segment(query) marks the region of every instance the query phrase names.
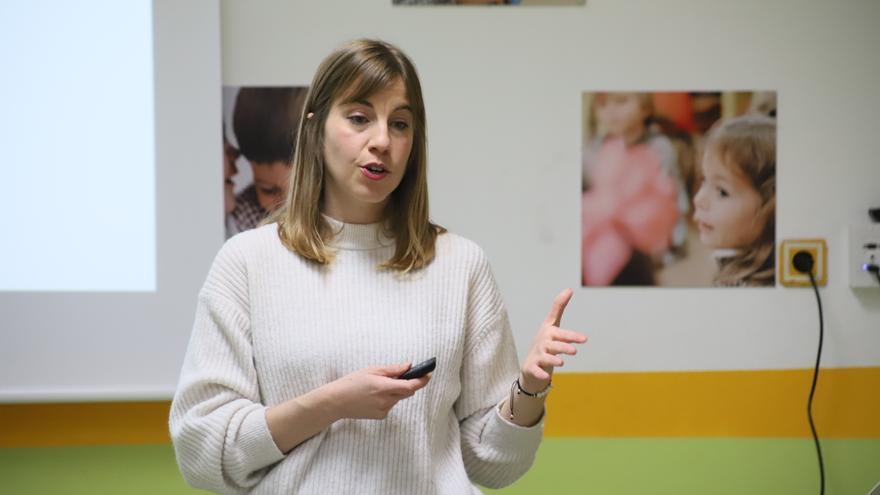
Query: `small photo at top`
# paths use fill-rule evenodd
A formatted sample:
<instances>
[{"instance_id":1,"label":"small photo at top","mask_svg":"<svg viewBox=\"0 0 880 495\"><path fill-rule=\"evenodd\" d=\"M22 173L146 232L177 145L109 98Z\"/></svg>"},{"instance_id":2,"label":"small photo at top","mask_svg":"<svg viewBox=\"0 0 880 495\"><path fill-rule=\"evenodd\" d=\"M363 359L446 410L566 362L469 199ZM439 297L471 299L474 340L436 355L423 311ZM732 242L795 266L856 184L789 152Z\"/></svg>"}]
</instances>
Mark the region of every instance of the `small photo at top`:
<instances>
[{"instance_id":1,"label":"small photo at top","mask_svg":"<svg viewBox=\"0 0 880 495\"><path fill-rule=\"evenodd\" d=\"M463 6L495 5L508 6L580 6L585 5L585 0L392 0L392 5L440 5Z\"/></svg>"}]
</instances>

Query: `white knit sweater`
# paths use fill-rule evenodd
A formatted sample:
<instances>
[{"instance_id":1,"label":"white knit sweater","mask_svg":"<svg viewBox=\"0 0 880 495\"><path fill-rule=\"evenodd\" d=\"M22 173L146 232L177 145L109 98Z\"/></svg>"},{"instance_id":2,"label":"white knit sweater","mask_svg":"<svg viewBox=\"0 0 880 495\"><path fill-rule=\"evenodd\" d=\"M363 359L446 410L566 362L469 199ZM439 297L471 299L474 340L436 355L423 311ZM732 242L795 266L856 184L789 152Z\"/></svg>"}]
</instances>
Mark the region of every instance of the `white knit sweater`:
<instances>
[{"instance_id":1,"label":"white knit sweater","mask_svg":"<svg viewBox=\"0 0 880 495\"><path fill-rule=\"evenodd\" d=\"M501 418L498 407L518 373L517 356L505 308L484 253L475 243L449 232L438 237L434 262L408 277L376 266L392 256L394 241L383 234L380 224L363 225L345 224L325 216L338 233L333 242L338 257L324 268L293 254L280 243L275 223L245 232L228 240L216 257L198 299L195 321L170 416L170 429L180 470L191 485L222 493L371 494L480 494L474 483L490 487L508 486L530 468L542 437L544 417L535 427L520 427ZM384 420L343 419L284 454L276 446L267 427L265 410L364 367L410 361L416 363L436 355L438 365L428 386L395 405Z\"/></svg>"}]
</instances>

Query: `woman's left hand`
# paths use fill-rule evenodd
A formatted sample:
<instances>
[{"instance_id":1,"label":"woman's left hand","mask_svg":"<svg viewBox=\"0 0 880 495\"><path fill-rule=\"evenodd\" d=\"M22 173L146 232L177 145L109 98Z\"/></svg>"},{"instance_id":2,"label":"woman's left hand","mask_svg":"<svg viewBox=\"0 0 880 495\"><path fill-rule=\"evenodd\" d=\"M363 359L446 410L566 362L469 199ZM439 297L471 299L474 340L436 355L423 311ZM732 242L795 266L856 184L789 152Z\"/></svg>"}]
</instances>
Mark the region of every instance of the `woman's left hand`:
<instances>
[{"instance_id":1,"label":"woman's left hand","mask_svg":"<svg viewBox=\"0 0 880 495\"><path fill-rule=\"evenodd\" d=\"M584 343L588 339L585 335L571 330L563 329L559 327L563 313L573 293L571 289L565 289L555 298L551 309L537 333L533 343L521 368L520 386L528 393L537 393L543 391L549 385L554 368L565 365L559 354L575 355L577 350L573 343Z\"/></svg>"}]
</instances>

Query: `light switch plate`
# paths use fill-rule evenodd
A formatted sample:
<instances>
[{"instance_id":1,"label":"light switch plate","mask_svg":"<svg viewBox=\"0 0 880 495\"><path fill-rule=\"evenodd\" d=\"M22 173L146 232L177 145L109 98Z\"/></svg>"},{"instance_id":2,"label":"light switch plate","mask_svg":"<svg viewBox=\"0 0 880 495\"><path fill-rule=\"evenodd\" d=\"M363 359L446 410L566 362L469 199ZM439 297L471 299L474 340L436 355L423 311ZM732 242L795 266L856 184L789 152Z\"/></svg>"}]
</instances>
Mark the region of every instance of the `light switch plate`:
<instances>
[{"instance_id":1,"label":"light switch plate","mask_svg":"<svg viewBox=\"0 0 880 495\"><path fill-rule=\"evenodd\" d=\"M865 265L871 263L880 265L880 224L863 224L848 226L848 262L849 284L851 288L880 288L880 282L874 274L865 270Z\"/></svg>"}]
</instances>

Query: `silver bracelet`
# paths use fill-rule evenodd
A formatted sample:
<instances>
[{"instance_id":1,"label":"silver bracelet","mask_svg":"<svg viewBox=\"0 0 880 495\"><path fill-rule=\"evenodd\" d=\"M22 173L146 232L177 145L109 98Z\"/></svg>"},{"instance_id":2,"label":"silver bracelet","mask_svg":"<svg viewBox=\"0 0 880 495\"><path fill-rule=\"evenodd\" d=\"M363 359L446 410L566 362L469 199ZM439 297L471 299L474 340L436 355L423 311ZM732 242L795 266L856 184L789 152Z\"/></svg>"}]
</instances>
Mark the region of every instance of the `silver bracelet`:
<instances>
[{"instance_id":1,"label":"silver bracelet","mask_svg":"<svg viewBox=\"0 0 880 495\"><path fill-rule=\"evenodd\" d=\"M536 398L543 398L548 394L551 388L552 379L544 390L536 393L531 393L524 390L523 391L518 378L511 384L509 403L510 414L509 419L514 420L514 409L513 405L514 401L514 395L524 395Z\"/></svg>"}]
</instances>

